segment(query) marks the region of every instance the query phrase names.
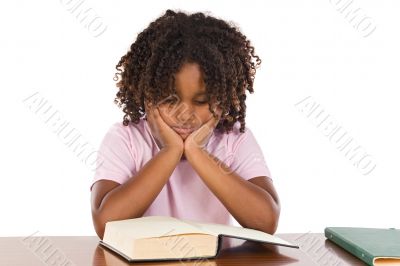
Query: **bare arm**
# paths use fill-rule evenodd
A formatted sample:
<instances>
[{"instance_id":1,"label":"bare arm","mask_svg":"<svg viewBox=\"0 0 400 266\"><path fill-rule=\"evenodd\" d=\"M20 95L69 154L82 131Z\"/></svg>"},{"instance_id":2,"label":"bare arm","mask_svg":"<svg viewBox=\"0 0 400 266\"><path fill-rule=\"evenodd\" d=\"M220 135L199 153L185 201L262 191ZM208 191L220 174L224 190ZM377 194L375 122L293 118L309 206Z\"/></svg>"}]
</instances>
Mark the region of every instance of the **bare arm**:
<instances>
[{"instance_id":1,"label":"bare arm","mask_svg":"<svg viewBox=\"0 0 400 266\"><path fill-rule=\"evenodd\" d=\"M185 151L188 161L199 175L203 181L222 203L238 222L238 223L244 227L260 230L270 234L274 234L277 228L280 211L280 205L278 195L272 183L267 177L263 176L255 177L247 181L234 172L220 160L205 150L197 149L194 149Z\"/></svg>"},{"instance_id":2,"label":"bare arm","mask_svg":"<svg viewBox=\"0 0 400 266\"><path fill-rule=\"evenodd\" d=\"M92 218L97 235L102 239L104 234L105 224L108 221L141 217L158 195L168 180L181 158L183 151L171 147L161 149L137 174L134 178L129 179L126 183L122 184L108 180L100 180L93 185L91 196L91 200Z\"/></svg>"}]
</instances>

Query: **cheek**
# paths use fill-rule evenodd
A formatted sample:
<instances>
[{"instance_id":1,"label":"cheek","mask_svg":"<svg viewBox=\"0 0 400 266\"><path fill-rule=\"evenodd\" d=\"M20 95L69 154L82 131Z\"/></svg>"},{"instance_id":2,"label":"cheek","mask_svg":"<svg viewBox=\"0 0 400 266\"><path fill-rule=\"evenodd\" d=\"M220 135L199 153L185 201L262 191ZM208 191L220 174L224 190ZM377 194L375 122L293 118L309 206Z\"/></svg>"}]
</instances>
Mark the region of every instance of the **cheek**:
<instances>
[{"instance_id":1,"label":"cheek","mask_svg":"<svg viewBox=\"0 0 400 266\"><path fill-rule=\"evenodd\" d=\"M203 125L213 117L213 114L209 111L208 107L203 108L196 110L196 116L198 121L197 125ZM217 116L218 121L221 118L222 110L221 108L218 108L214 111Z\"/></svg>"},{"instance_id":2,"label":"cheek","mask_svg":"<svg viewBox=\"0 0 400 266\"><path fill-rule=\"evenodd\" d=\"M166 106L160 106L159 108L161 116L166 123L171 126L172 125L179 124L179 122L183 122L190 121L190 123L196 126L200 126L206 122L210 119L212 115L207 106L193 107L192 111L179 111L178 109L170 108ZM217 114L220 111L216 110Z\"/></svg>"},{"instance_id":3,"label":"cheek","mask_svg":"<svg viewBox=\"0 0 400 266\"><path fill-rule=\"evenodd\" d=\"M205 110L201 110L196 112L197 119L199 122L199 124L203 124L207 122L211 117L212 116L211 112L207 109Z\"/></svg>"},{"instance_id":4,"label":"cheek","mask_svg":"<svg viewBox=\"0 0 400 266\"><path fill-rule=\"evenodd\" d=\"M173 125L173 115L170 110L167 109L169 108L164 108L160 107L159 109L160 113L159 111L161 117L164 121L165 122L170 126Z\"/></svg>"}]
</instances>

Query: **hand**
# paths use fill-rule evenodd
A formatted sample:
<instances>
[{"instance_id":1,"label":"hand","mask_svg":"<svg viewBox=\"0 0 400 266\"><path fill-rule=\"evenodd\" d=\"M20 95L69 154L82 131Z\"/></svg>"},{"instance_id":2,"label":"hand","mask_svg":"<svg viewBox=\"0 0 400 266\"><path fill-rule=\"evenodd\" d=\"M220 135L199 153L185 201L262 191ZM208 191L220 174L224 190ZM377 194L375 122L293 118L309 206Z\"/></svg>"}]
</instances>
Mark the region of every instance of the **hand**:
<instances>
[{"instance_id":1,"label":"hand","mask_svg":"<svg viewBox=\"0 0 400 266\"><path fill-rule=\"evenodd\" d=\"M154 106L145 101L147 120L152 133L156 140L160 142L159 145L161 145L160 149L165 148L176 148L183 152L184 148L184 144L183 140L180 135L173 130L163 119L160 114L160 112L157 106Z\"/></svg>"},{"instance_id":2,"label":"hand","mask_svg":"<svg viewBox=\"0 0 400 266\"><path fill-rule=\"evenodd\" d=\"M216 114L217 112L217 116L216 118L212 115L210 119L199 128L188 136L184 142L184 153L192 149L204 149L220 119L221 115L221 111L217 109Z\"/></svg>"}]
</instances>

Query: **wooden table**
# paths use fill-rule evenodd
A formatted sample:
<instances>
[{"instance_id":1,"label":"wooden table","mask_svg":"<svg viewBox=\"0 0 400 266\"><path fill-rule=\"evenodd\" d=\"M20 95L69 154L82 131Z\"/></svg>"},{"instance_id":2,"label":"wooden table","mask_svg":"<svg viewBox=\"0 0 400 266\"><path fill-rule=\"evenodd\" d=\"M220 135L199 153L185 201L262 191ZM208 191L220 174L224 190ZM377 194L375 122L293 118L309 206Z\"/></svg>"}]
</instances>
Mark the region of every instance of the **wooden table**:
<instances>
[{"instance_id":1,"label":"wooden table","mask_svg":"<svg viewBox=\"0 0 400 266\"><path fill-rule=\"evenodd\" d=\"M180 266L191 265L195 266L200 265L214 266L227 265L287 265L296 266L301 265L305 266L318 265L331 266L366 265L358 259L327 240L322 234L305 233L303 234L276 234L282 238L300 246L300 249L282 247L225 237L222 241L222 248L215 259L210 259L187 261L151 262L129 264L117 255L98 244L99 238L94 236L56 236L46 237L33 235L25 237L0 237L0 266L22 265L33 266L39 265L86 266L99 266L108 265L112 266L133 265L144 265L148 266L159 265L175 265Z\"/></svg>"}]
</instances>

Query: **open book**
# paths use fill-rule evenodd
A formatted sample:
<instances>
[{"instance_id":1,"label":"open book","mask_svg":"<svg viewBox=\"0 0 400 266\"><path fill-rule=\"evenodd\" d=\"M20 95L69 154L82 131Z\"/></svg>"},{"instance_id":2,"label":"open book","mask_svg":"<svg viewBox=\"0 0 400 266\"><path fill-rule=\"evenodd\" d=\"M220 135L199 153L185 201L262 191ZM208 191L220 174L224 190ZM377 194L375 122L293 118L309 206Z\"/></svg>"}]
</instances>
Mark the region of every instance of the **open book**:
<instances>
[{"instance_id":1,"label":"open book","mask_svg":"<svg viewBox=\"0 0 400 266\"><path fill-rule=\"evenodd\" d=\"M219 250L222 236L230 237L261 242L295 248L299 247L277 237L258 230L226 225L207 223L202 223L165 216L148 216L139 218L107 222L103 239L99 243L114 251L129 261L167 260L207 258L212 258L216 256Z\"/></svg>"}]
</instances>

